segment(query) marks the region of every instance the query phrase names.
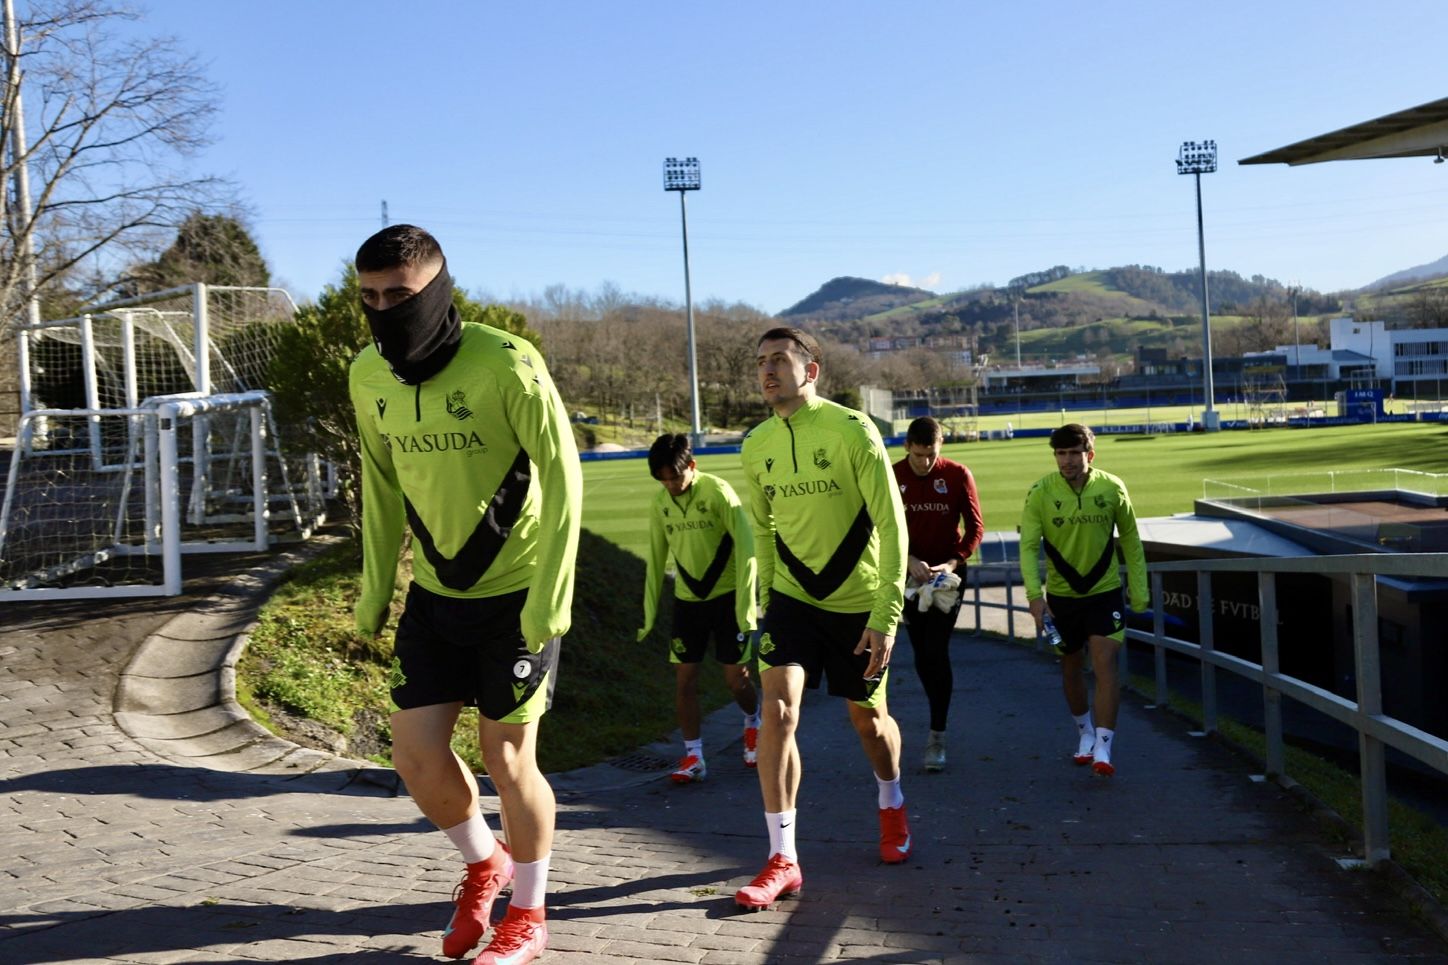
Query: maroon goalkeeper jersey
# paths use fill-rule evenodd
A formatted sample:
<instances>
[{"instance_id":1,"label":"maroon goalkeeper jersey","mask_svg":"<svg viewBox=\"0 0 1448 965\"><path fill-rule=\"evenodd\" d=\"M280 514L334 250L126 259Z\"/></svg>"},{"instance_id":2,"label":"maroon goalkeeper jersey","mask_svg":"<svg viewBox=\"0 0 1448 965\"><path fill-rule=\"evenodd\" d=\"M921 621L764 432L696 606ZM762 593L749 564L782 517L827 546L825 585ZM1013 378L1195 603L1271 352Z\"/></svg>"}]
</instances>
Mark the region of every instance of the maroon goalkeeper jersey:
<instances>
[{"instance_id":1,"label":"maroon goalkeeper jersey","mask_svg":"<svg viewBox=\"0 0 1448 965\"><path fill-rule=\"evenodd\" d=\"M892 465L906 514L910 554L930 565L941 564L955 557L963 565L980 543L983 536L983 521L973 476L966 466L943 457L938 459L928 475L919 477L911 468L907 458Z\"/></svg>"}]
</instances>

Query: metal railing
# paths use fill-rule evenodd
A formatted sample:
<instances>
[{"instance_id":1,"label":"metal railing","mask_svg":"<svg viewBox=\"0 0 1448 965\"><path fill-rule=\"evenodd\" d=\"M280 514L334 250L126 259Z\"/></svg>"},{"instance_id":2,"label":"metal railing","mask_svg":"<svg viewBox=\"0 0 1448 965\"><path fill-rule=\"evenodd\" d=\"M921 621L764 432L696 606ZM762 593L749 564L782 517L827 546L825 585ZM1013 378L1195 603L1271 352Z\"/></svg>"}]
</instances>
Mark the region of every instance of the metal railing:
<instances>
[{"instance_id":1,"label":"metal railing","mask_svg":"<svg viewBox=\"0 0 1448 965\"><path fill-rule=\"evenodd\" d=\"M1217 729L1218 709L1216 674L1221 669L1261 686L1267 772L1270 777L1287 779L1282 718L1282 698L1294 700L1352 728L1357 735L1363 816L1364 859L1372 866L1390 859L1386 748L1392 748L1424 764L1448 780L1448 741L1383 713L1376 585L1378 577L1448 579L1448 553L1380 554L1204 560L1156 563L1149 566L1154 605L1152 631L1129 629L1126 638L1153 647L1156 706L1165 706L1169 699L1166 656L1168 650L1197 660L1200 666L1203 730L1209 734ZM1357 699L1346 698L1281 672L1276 579L1278 574L1305 574L1348 578L1352 605L1352 633ZM1257 573L1260 612L1261 664L1219 651L1215 647L1211 578L1214 573ZM1197 575L1198 643L1171 637L1164 632L1165 613L1161 603L1163 574L1193 571ZM989 563L972 569L1004 573L1006 603L981 600L981 579L967 579L967 593L973 587L976 626L981 628L984 608L1006 609L1009 635L1015 636L1015 613L1029 614L1021 591L1021 605L1016 604L1010 563ZM1124 677L1126 647L1120 649Z\"/></svg>"}]
</instances>

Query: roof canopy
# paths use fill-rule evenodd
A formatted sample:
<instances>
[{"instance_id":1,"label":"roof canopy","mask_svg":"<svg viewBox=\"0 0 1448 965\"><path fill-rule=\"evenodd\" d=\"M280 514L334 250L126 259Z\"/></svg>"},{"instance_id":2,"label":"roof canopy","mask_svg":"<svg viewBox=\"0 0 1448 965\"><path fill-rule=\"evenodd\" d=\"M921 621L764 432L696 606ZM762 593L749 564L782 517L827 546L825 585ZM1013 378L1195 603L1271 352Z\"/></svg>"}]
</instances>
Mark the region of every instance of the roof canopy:
<instances>
[{"instance_id":1,"label":"roof canopy","mask_svg":"<svg viewBox=\"0 0 1448 965\"><path fill-rule=\"evenodd\" d=\"M1294 165L1340 160L1422 156L1441 157L1448 151L1448 97L1354 125L1240 160L1238 164L1259 164L1282 163Z\"/></svg>"}]
</instances>

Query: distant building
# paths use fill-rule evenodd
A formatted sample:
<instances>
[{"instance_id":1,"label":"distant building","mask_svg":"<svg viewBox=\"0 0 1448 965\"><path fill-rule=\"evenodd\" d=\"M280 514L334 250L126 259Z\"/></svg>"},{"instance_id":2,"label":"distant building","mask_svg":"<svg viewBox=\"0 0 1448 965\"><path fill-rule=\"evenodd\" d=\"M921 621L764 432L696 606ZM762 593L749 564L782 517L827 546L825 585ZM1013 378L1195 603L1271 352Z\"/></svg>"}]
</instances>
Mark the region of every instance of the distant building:
<instances>
[{"instance_id":1,"label":"distant building","mask_svg":"<svg viewBox=\"0 0 1448 965\"><path fill-rule=\"evenodd\" d=\"M1350 386L1374 385L1388 388L1395 396L1410 398L1441 398L1448 387L1448 329L1390 329L1382 321L1360 322L1350 317L1338 317L1329 322L1330 347L1325 349L1314 346L1278 346L1271 354L1284 356L1289 367L1288 382L1327 383Z\"/></svg>"},{"instance_id":2,"label":"distant building","mask_svg":"<svg viewBox=\"0 0 1448 965\"><path fill-rule=\"evenodd\" d=\"M1073 361L1063 363L1011 366L995 366L979 369L978 376L983 392L988 394L1053 392L1079 389L1083 384L1083 377L1097 379L1100 375L1100 366L1093 362Z\"/></svg>"},{"instance_id":3,"label":"distant building","mask_svg":"<svg viewBox=\"0 0 1448 965\"><path fill-rule=\"evenodd\" d=\"M873 336L867 339L864 349L866 355L874 359L882 359L893 353L917 349L925 349L939 354L962 365L969 366L974 363L973 342L971 336L964 334L944 334L917 336Z\"/></svg>"}]
</instances>

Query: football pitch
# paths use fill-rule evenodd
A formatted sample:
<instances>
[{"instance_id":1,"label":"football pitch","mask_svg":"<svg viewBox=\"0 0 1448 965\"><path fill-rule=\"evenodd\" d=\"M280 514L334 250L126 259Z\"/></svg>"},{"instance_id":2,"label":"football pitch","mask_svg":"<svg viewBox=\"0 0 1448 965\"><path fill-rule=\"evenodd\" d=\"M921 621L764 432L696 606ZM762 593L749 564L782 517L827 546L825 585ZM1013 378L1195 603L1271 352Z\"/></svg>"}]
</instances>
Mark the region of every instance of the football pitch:
<instances>
[{"instance_id":1,"label":"football pitch","mask_svg":"<svg viewBox=\"0 0 1448 965\"><path fill-rule=\"evenodd\" d=\"M1096 428L1103 426L1129 426L1199 422L1202 416L1201 405L1114 407L1106 399L1101 407L1077 406L1069 410L1053 409L983 415L976 420L975 427L982 432L1006 429L1052 429L1066 422L1081 422ZM1262 421L1265 415L1269 421L1282 422L1281 415L1292 419L1332 417L1340 415L1340 407L1336 401L1296 401L1256 411L1239 398L1216 405L1222 421ZM1388 415L1411 415L1414 411L1438 412L1448 405L1441 401L1417 401L1405 399L1388 399L1383 404ZM902 430L908 422L896 424Z\"/></svg>"},{"instance_id":2,"label":"football pitch","mask_svg":"<svg viewBox=\"0 0 1448 965\"><path fill-rule=\"evenodd\" d=\"M1203 497L1204 479L1249 486L1270 477L1278 481L1297 474L1314 474L1326 484L1328 470L1400 468L1432 473L1448 473L1448 424L1392 423L1388 424L1297 429L1284 428L1145 436L1099 436L1095 466L1121 477L1128 486L1138 516L1162 516L1193 511L1193 500ZM1054 470L1054 460L1045 437L946 445L944 455L968 466L975 477L987 531L1015 531L1027 489L1035 480ZM648 534L647 507L660 485L651 478L644 458L584 462L584 527L640 556L646 555ZM701 456L699 468L723 477L746 499L738 454ZM891 447L892 462L904 457L901 447Z\"/></svg>"}]
</instances>

